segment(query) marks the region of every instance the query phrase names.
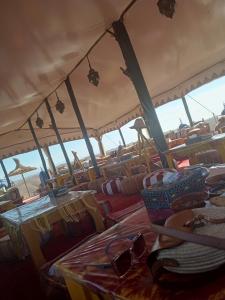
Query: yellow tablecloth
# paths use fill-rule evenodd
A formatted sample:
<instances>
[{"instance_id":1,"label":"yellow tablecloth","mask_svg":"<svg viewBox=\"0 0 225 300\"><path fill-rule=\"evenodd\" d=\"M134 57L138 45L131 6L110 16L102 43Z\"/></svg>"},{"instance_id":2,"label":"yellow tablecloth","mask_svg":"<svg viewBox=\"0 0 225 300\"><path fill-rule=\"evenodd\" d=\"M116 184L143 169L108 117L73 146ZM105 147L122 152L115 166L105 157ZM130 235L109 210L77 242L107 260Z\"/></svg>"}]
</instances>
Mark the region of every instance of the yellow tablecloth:
<instances>
[{"instance_id":1,"label":"yellow tablecloth","mask_svg":"<svg viewBox=\"0 0 225 300\"><path fill-rule=\"evenodd\" d=\"M52 197L46 196L42 198L8 211L1 215L4 225L14 245L14 248L17 256L22 258L28 254L27 244L31 255L37 267L40 267L45 261L44 257L40 248L40 244L41 234L51 230L51 224L64 219L66 222L80 219L78 215L85 211L89 211L93 216L96 223L97 230L101 231L104 229L99 228L101 224L99 218L100 213L98 214L97 209L93 204L95 191L84 191L74 192L74 191L62 197Z\"/></svg>"}]
</instances>

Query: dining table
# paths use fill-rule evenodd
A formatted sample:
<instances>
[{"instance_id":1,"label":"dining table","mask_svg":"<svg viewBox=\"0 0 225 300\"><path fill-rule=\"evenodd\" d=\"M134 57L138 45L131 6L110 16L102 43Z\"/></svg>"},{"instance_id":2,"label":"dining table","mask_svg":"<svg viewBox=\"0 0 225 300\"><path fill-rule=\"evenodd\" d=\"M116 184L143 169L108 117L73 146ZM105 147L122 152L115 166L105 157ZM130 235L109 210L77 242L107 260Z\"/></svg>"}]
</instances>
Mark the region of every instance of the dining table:
<instances>
[{"instance_id":1,"label":"dining table","mask_svg":"<svg viewBox=\"0 0 225 300\"><path fill-rule=\"evenodd\" d=\"M120 176L125 176L129 177L133 175L132 172L132 168L136 166L138 166L142 164L146 164L146 157L142 155L134 155L130 157L125 159L117 158L116 157L115 161L108 163L100 167L101 172L104 178L107 179L111 178L113 175Z\"/></svg>"},{"instance_id":2,"label":"dining table","mask_svg":"<svg viewBox=\"0 0 225 300\"><path fill-rule=\"evenodd\" d=\"M178 146L172 148L164 152L165 156L166 156L169 167L170 168L174 168L174 159L192 158L191 159L194 163L196 159L195 156L196 153L209 150L216 149L223 163L225 163L225 133L221 133L223 134L217 134L204 139L203 140L190 143L184 143Z\"/></svg>"},{"instance_id":3,"label":"dining table","mask_svg":"<svg viewBox=\"0 0 225 300\"><path fill-rule=\"evenodd\" d=\"M152 231L150 221L145 207L135 212L119 223L75 249L57 261L51 268L51 273L63 278L72 299L87 300L170 300L174 300L178 299L187 300L191 299L200 300L206 299L210 300L225 299L225 291L224 287L225 281L225 272L219 272L210 277L207 273L203 280L189 283L181 284L179 274L164 273L167 279L173 280L173 282L161 284L154 280L146 262L147 257L134 261L128 273L122 277L118 277L112 267L98 267L106 264L110 264L111 260L124 250L129 249L132 242L125 238L128 236L135 236L142 232L149 254L156 239L156 234ZM110 256L106 253L106 249L110 243Z\"/></svg>"},{"instance_id":4,"label":"dining table","mask_svg":"<svg viewBox=\"0 0 225 300\"><path fill-rule=\"evenodd\" d=\"M77 221L81 218L84 213L88 212L93 216L97 231L103 231L104 227L101 221L101 215L95 202L95 191L72 191L59 197L56 197L51 193L41 198L10 210L0 215L0 217L7 232L10 237L16 256L21 259L30 254L36 267L40 268L46 261L41 249L41 239L43 235L51 231L53 224L61 220L66 222Z\"/></svg>"}]
</instances>

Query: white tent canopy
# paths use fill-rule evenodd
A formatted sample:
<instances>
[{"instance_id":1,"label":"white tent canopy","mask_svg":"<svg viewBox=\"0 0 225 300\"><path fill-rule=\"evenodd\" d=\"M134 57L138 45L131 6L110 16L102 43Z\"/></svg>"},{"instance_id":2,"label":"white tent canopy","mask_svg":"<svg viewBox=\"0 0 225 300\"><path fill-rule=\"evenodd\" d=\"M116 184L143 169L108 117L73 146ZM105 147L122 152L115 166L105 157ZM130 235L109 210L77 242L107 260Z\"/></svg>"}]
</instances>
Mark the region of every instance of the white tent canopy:
<instances>
[{"instance_id":1,"label":"white tent canopy","mask_svg":"<svg viewBox=\"0 0 225 300\"><path fill-rule=\"evenodd\" d=\"M64 84L59 87L58 92L59 97L65 104L65 112L61 114L55 110L56 95L51 93L75 66L98 38L120 15L130 1L126 0L57 0L51 1L21 0L19 1L5 1L0 12L1 21L0 34L1 43L0 60L0 157L6 157L18 153L34 149L35 145L25 122L48 95L59 128L64 141L81 138L81 132ZM156 0L140 0L126 13L124 20L155 106L178 98L195 88L225 74L225 40L224 36L225 20L225 0L177 0L176 10L173 20L159 14ZM86 58L74 71L70 77L82 115L90 136L96 136L114 129L141 114L139 101L131 81L120 70L121 66L126 67L119 47L115 39L108 32L90 53L89 57L92 67L99 72L100 82L98 88L89 83L87 77L89 67ZM35 130L42 146L52 144L57 142L44 104L38 111L39 115L44 121L44 128ZM36 113L31 119L35 125Z\"/></svg>"}]
</instances>

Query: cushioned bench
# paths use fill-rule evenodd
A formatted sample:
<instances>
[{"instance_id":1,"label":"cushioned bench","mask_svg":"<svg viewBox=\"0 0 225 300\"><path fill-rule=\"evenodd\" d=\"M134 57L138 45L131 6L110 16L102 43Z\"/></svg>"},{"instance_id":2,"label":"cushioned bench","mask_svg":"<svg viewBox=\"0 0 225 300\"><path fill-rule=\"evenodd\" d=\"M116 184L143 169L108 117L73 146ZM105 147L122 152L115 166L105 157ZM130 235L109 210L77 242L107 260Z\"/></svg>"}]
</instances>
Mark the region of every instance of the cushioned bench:
<instances>
[{"instance_id":1,"label":"cushioned bench","mask_svg":"<svg viewBox=\"0 0 225 300\"><path fill-rule=\"evenodd\" d=\"M144 206L144 202L142 201L137 203L136 203L122 210L121 210L114 212L109 213L106 218L106 226L109 227L110 227L119 222L128 216L132 213L133 213L138 210Z\"/></svg>"}]
</instances>

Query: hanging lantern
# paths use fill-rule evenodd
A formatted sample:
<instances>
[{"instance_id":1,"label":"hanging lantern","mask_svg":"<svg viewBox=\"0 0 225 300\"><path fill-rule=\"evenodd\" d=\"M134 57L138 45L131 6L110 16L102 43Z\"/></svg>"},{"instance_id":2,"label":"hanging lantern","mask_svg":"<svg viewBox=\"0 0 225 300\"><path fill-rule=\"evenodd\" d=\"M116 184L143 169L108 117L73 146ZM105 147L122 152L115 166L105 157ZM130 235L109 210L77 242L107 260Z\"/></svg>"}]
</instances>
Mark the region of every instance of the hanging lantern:
<instances>
[{"instance_id":1,"label":"hanging lantern","mask_svg":"<svg viewBox=\"0 0 225 300\"><path fill-rule=\"evenodd\" d=\"M176 2L175 0L159 0L157 3L160 13L164 15L169 18L172 18L175 12L175 8Z\"/></svg>"},{"instance_id":2,"label":"hanging lantern","mask_svg":"<svg viewBox=\"0 0 225 300\"><path fill-rule=\"evenodd\" d=\"M57 94L57 92L54 93L56 93L57 101L56 105L55 106L57 111L62 114L63 113L65 109L65 105L59 98Z\"/></svg>"},{"instance_id":3,"label":"hanging lantern","mask_svg":"<svg viewBox=\"0 0 225 300\"><path fill-rule=\"evenodd\" d=\"M87 76L90 83L91 83L96 86L98 86L100 77L99 78L99 73L91 67L91 66L88 56L87 58L89 66L89 72Z\"/></svg>"},{"instance_id":4,"label":"hanging lantern","mask_svg":"<svg viewBox=\"0 0 225 300\"><path fill-rule=\"evenodd\" d=\"M44 124L44 123L43 119L40 118L37 112L37 115L36 124L38 128L42 128Z\"/></svg>"},{"instance_id":5,"label":"hanging lantern","mask_svg":"<svg viewBox=\"0 0 225 300\"><path fill-rule=\"evenodd\" d=\"M129 71L128 68L124 69L123 67L120 67L120 69L124 75L130 78L131 80L131 76Z\"/></svg>"}]
</instances>

